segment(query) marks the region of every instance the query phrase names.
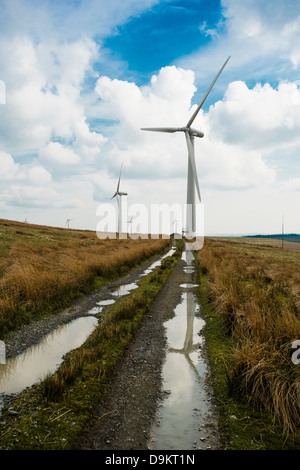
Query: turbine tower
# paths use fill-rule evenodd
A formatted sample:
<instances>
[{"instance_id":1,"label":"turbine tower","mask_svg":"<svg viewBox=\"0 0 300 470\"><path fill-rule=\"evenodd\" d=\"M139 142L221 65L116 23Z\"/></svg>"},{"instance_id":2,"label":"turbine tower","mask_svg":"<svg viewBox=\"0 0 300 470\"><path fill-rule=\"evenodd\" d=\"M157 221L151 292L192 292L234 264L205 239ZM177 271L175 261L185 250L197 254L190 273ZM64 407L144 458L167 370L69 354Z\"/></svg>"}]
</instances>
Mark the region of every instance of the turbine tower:
<instances>
[{"instance_id":1,"label":"turbine tower","mask_svg":"<svg viewBox=\"0 0 300 470\"><path fill-rule=\"evenodd\" d=\"M188 150L188 166L187 189L187 204L186 227L187 234L195 237L196 231L196 215L195 192L196 189L200 203L201 200L199 184L197 175L194 150L194 138L196 137L203 138L204 133L191 127L192 124L199 112L211 90L231 57L229 56L217 74L206 92L199 105L189 120L185 127L178 128L172 127L142 128L141 130L161 132L171 133L180 132L184 132Z\"/></svg>"},{"instance_id":2,"label":"turbine tower","mask_svg":"<svg viewBox=\"0 0 300 470\"><path fill-rule=\"evenodd\" d=\"M116 192L115 193L112 197L111 199L112 199L117 196L118 208L118 233L122 233L122 196L127 196L127 193L121 192L119 191L120 185L121 175L123 163L122 162L121 166L119 178Z\"/></svg>"}]
</instances>

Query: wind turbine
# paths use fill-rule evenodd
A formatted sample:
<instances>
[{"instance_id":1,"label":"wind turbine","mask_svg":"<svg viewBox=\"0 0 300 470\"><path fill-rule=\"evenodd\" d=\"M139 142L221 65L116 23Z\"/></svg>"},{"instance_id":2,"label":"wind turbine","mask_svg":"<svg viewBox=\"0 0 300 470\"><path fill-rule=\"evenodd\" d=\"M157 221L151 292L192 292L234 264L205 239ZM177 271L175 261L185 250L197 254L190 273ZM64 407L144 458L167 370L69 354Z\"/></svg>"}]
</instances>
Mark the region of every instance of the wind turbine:
<instances>
[{"instance_id":1,"label":"wind turbine","mask_svg":"<svg viewBox=\"0 0 300 470\"><path fill-rule=\"evenodd\" d=\"M215 77L205 94L197 108L189 120L185 127L178 128L172 127L142 128L141 130L171 133L180 132L184 132L188 150L188 167L187 190L187 203L186 228L188 234L194 236L196 232L196 215L195 192L195 188L200 202L201 202L200 190L199 185L196 168L194 150L194 137L198 137L200 138L204 137L204 133L191 127L192 124L199 112L211 90L231 57L229 56Z\"/></svg>"},{"instance_id":2,"label":"wind turbine","mask_svg":"<svg viewBox=\"0 0 300 470\"><path fill-rule=\"evenodd\" d=\"M112 199L117 196L118 206L118 233L121 233L122 231L122 196L127 196L127 193L122 192L121 193L119 189L120 185L121 175L123 163L122 162L121 166L119 178L116 192L115 193L112 197L111 199Z\"/></svg>"},{"instance_id":3,"label":"wind turbine","mask_svg":"<svg viewBox=\"0 0 300 470\"><path fill-rule=\"evenodd\" d=\"M127 224L130 224L131 226L131 234L132 232L132 224L133 220L137 217L136 216L132 216L128 219Z\"/></svg>"},{"instance_id":4,"label":"wind turbine","mask_svg":"<svg viewBox=\"0 0 300 470\"><path fill-rule=\"evenodd\" d=\"M66 222L66 226L69 230L69 222L73 219L67 219Z\"/></svg>"},{"instance_id":5,"label":"wind turbine","mask_svg":"<svg viewBox=\"0 0 300 470\"><path fill-rule=\"evenodd\" d=\"M177 225L178 221L176 218L172 223L172 225L176 226L175 227L174 231L175 230L174 234L175 233L176 235L177 231Z\"/></svg>"}]
</instances>

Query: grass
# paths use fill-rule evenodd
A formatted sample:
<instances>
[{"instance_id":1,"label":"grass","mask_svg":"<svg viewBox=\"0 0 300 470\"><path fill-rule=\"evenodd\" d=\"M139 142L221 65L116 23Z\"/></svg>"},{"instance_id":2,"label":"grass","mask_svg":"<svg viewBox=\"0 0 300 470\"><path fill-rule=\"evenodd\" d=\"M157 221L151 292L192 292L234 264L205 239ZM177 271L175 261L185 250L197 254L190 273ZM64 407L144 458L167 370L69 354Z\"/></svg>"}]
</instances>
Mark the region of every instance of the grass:
<instances>
[{"instance_id":1,"label":"grass","mask_svg":"<svg viewBox=\"0 0 300 470\"><path fill-rule=\"evenodd\" d=\"M95 232L54 228L7 221L0 221L0 336L3 340L7 334L21 326L46 314L51 314L69 305L72 300L91 291L108 281L125 273L131 268L146 259L164 250L171 241L167 239L145 239L133 240L111 239L99 240Z\"/></svg>"},{"instance_id":2,"label":"grass","mask_svg":"<svg viewBox=\"0 0 300 470\"><path fill-rule=\"evenodd\" d=\"M292 362L292 342L300 339L299 296L300 291L299 278L299 253L289 253L285 260L281 249L253 246L222 240L206 240L204 248L198 252L198 259L201 283L200 294L207 322L207 342L220 414L220 424L228 448L273 449L279 446L287 448L300 448L299 426L300 422L299 406L300 400L300 366ZM242 434L243 438L237 438L237 428ZM254 426L257 420L260 426Z\"/></svg>"},{"instance_id":3,"label":"grass","mask_svg":"<svg viewBox=\"0 0 300 470\"><path fill-rule=\"evenodd\" d=\"M108 378L116 363L123 355L131 339L137 330L150 306L158 294L162 286L181 257L182 242L177 242L178 249L173 256L163 260L161 266L152 273L142 278L139 282L139 288L119 302L107 308L105 316L87 340L81 347L70 352L66 355L63 362L56 372L39 384L24 390L12 403L18 416L11 416L5 409L0 433L0 449L72 449L79 436L90 417L93 407L105 391Z\"/></svg>"}]
</instances>

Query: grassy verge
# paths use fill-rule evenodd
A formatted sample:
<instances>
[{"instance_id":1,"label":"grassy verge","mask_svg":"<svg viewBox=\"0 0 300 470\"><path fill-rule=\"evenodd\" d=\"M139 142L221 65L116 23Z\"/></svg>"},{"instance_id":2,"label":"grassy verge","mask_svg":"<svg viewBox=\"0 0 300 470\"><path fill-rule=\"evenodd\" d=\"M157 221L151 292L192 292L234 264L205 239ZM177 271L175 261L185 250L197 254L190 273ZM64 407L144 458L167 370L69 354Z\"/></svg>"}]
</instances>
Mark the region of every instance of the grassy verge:
<instances>
[{"instance_id":1,"label":"grassy verge","mask_svg":"<svg viewBox=\"0 0 300 470\"><path fill-rule=\"evenodd\" d=\"M300 365L291 361L291 342L300 339L299 305L296 288L299 271L298 262L295 258L292 264L277 259L275 250L266 254L265 250L255 252L234 244L207 240L204 248L198 254L198 262L202 311L206 321L206 341L212 372L212 378L220 417L219 424L226 448L232 450L255 450L300 449L299 422L299 407Z\"/></svg>"},{"instance_id":2,"label":"grassy verge","mask_svg":"<svg viewBox=\"0 0 300 470\"><path fill-rule=\"evenodd\" d=\"M46 378L43 382L23 391L13 402L13 408L17 414L12 417L6 409L2 417L0 440L0 449L70 449L80 434L89 417L94 405L100 398L104 391L107 380L114 366L123 355L132 337L138 328L145 314L156 297L164 283L181 257L182 243L179 242L177 250L173 256L165 259L157 270L141 279L139 288L119 302L113 305L106 310L105 318L99 324L87 341L79 348L72 351L66 355L62 364L54 374Z\"/></svg>"}]
</instances>

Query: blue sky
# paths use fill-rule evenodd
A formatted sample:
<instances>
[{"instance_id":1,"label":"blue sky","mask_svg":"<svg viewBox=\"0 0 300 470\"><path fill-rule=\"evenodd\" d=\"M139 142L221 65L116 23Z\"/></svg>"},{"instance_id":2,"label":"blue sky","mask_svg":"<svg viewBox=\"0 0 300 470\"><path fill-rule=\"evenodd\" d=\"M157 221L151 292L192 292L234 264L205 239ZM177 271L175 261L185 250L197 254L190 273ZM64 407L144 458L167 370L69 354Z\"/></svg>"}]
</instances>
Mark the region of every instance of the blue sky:
<instances>
[{"instance_id":1,"label":"blue sky","mask_svg":"<svg viewBox=\"0 0 300 470\"><path fill-rule=\"evenodd\" d=\"M0 107L1 217L63 227L69 217L74 228L96 229L98 207L111 201L123 161L122 187L128 194L128 206L136 204L185 203L187 158L184 136L142 133L140 127L163 126L184 126L219 69L230 54L231 58L193 124L206 135L196 141L196 160L205 214L205 233L280 233L283 214L286 232L300 232L299 208L300 204L300 3L296 0L166 0L110 0L45 1L29 0L0 0L0 79L5 86L5 105L1 86Z\"/></svg>"},{"instance_id":2,"label":"blue sky","mask_svg":"<svg viewBox=\"0 0 300 470\"><path fill-rule=\"evenodd\" d=\"M128 63L127 73L133 72L133 77L143 81L164 66L174 63L180 57L195 52L201 47L205 46L210 40L207 36L199 34L199 26L206 21L207 27L213 27L221 20L220 0L208 2L197 0L185 1L160 2L147 11L118 28L116 33L104 40L103 45L114 52L122 60ZM128 78L121 76L117 78Z\"/></svg>"}]
</instances>

